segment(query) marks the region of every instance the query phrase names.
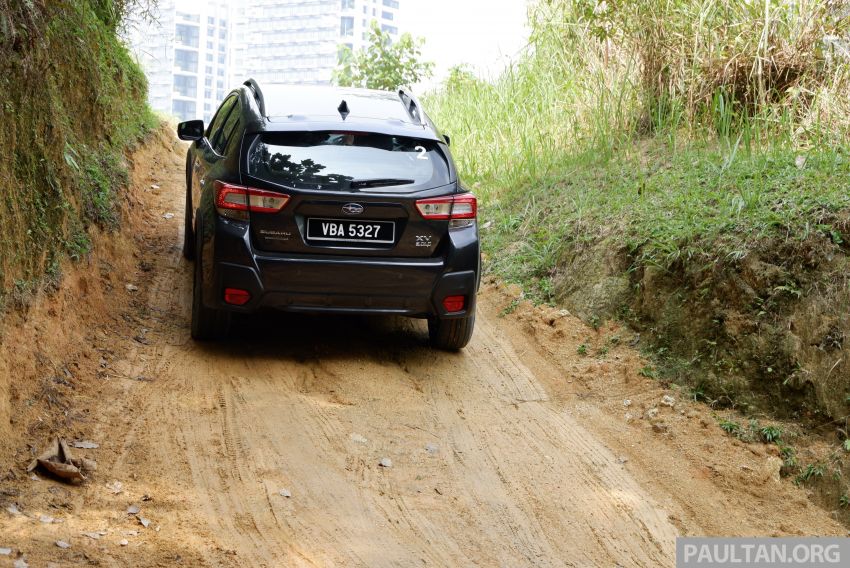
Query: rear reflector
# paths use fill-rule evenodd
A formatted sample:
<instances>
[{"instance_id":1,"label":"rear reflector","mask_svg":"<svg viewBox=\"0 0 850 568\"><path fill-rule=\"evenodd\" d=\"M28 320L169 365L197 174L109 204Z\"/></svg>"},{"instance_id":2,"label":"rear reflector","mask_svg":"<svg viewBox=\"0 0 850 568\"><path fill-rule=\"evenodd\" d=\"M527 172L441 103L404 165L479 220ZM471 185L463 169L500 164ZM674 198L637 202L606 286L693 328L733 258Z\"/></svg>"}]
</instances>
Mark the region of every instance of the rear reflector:
<instances>
[{"instance_id":1,"label":"rear reflector","mask_svg":"<svg viewBox=\"0 0 850 568\"><path fill-rule=\"evenodd\" d=\"M224 301L228 304L240 306L244 305L250 301L251 295L248 291L240 289L230 288L226 288L224 294Z\"/></svg>"},{"instance_id":2,"label":"rear reflector","mask_svg":"<svg viewBox=\"0 0 850 568\"><path fill-rule=\"evenodd\" d=\"M416 200L416 206L423 218L433 220L442 220L475 219L477 215L477 200L475 196L469 193L456 195Z\"/></svg>"},{"instance_id":3,"label":"rear reflector","mask_svg":"<svg viewBox=\"0 0 850 568\"><path fill-rule=\"evenodd\" d=\"M282 210L290 199L288 195L279 193L223 183L215 180L216 198L216 207L220 209L264 213L276 213Z\"/></svg>"},{"instance_id":4,"label":"rear reflector","mask_svg":"<svg viewBox=\"0 0 850 568\"><path fill-rule=\"evenodd\" d=\"M447 312L459 312L464 310L466 297L464 296L448 296L444 298L442 303Z\"/></svg>"}]
</instances>

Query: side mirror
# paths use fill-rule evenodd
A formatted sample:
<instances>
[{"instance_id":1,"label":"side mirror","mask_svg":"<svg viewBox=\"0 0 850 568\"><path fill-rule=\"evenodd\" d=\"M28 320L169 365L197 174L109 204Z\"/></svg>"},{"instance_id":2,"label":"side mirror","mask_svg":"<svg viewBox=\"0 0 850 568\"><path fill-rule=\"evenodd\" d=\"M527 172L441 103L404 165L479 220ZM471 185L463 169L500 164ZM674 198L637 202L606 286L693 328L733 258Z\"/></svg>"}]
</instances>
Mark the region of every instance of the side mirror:
<instances>
[{"instance_id":1,"label":"side mirror","mask_svg":"<svg viewBox=\"0 0 850 568\"><path fill-rule=\"evenodd\" d=\"M450 146L451 144L451 140L449 135L443 135L443 137L447 146Z\"/></svg>"},{"instance_id":2,"label":"side mirror","mask_svg":"<svg viewBox=\"0 0 850 568\"><path fill-rule=\"evenodd\" d=\"M204 135L204 124L203 120L190 120L178 124L177 133L179 139L187 141L195 141L203 139Z\"/></svg>"}]
</instances>

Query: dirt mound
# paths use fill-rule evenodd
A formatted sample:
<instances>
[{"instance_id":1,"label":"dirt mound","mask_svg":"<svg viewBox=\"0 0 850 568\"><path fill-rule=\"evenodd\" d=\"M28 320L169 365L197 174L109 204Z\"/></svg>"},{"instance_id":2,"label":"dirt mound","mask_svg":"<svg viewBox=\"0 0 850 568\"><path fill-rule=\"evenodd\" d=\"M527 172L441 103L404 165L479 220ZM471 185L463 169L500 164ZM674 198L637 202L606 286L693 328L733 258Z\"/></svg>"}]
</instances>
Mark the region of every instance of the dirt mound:
<instances>
[{"instance_id":1,"label":"dirt mound","mask_svg":"<svg viewBox=\"0 0 850 568\"><path fill-rule=\"evenodd\" d=\"M604 241L567 260L559 269L555 287L560 301L590 322L618 318L636 327L665 369L667 377L696 389L706 400L717 405L759 410L778 416L819 421L846 416L850 391L850 362L842 354L843 339L850 333L850 289L847 276L850 262L843 246L820 234L803 241L776 242L743 259L711 263L678 262L667 270L645 265L631 270L632 262L626 250L611 250Z\"/></svg>"},{"instance_id":2,"label":"dirt mound","mask_svg":"<svg viewBox=\"0 0 850 568\"><path fill-rule=\"evenodd\" d=\"M96 228L91 230L92 252L78 262L64 261L61 266L61 278L55 287L45 287L33 293L20 308L7 313L0 331L0 436L14 443L0 445L0 463L7 463L29 453L24 441L34 438L38 439L57 429L97 419L90 412L110 375L108 367L113 355L104 343L110 339L135 299L126 286L146 276L140 268L139 238L154 213L148 210L140 193L152 190L137 182L124 195L119 205L125 229L118 232L103 232ZM135 160L162 159L159 155L177 152L172 134L165 127L151 135L143 150L136 155Z\"/></svg>"}]
</instances>

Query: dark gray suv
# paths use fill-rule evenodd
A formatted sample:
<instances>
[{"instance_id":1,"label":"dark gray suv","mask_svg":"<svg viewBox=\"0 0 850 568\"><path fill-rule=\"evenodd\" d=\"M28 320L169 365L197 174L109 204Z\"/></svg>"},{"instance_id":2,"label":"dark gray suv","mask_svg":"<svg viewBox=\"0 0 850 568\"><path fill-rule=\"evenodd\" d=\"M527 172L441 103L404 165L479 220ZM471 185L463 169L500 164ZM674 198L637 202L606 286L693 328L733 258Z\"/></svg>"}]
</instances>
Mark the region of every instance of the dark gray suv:
<instances>
[{"instance_id":1,"label":"dark gray suv","mask_svg":"<svg viewBox=\"0 0 850 568\"><path fill-rule=\"evenodd\" d=\"M199 120L180 123L179 138L193 141L187 156L184 255L195 260L192 335L196 340L226 336L232 312L250 313L263 308L316 313L396 314L427 319L432 346L457 350L467 344L473 332L480 263L476 197L461 187L448 144L411 94L346 88L261 85L251 79L226 97L208 126Z\"/></svg>"}]
</instances>

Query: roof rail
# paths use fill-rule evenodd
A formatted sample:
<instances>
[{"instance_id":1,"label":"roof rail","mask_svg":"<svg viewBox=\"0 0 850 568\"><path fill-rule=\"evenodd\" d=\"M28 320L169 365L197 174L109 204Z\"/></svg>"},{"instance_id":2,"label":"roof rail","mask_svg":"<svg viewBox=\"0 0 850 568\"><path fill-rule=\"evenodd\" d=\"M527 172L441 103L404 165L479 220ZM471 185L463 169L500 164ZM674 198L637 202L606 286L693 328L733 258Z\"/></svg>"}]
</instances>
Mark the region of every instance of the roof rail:
<instances>
[{"instance_id":1,"label":"roof rail","mask_svg":"<svg viewBox=\"0 0 850 568\"><path fill-rule=\"evenodd\" d=\"M400 88L398 92L399 97L408 114L415 123L424 124L424 119L420 105L414 95L403 88Z\"/></svg>"},{"instance_id":2,"label":"roof rail","mask_svg":"<svg viewBox=\"0 0 850 568\"><path fill-rule=\"evenodd\" d=\"M248 78L243 84L248 87L252 90L254 94L254 98L257 104L260 111L261 116L265 118L266 114L265 103L262 91L257 81L252 78Z\"/></svg>"}]
</instances>

